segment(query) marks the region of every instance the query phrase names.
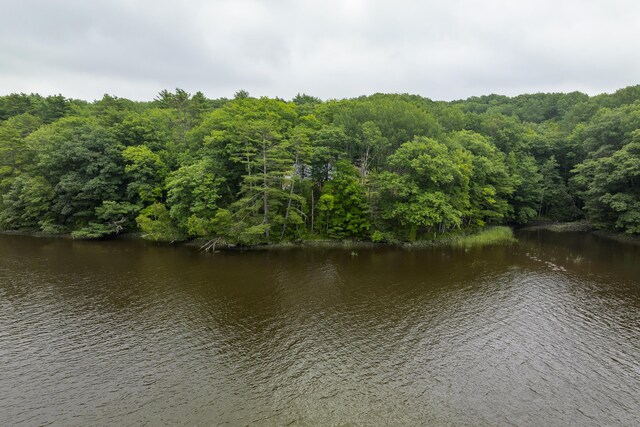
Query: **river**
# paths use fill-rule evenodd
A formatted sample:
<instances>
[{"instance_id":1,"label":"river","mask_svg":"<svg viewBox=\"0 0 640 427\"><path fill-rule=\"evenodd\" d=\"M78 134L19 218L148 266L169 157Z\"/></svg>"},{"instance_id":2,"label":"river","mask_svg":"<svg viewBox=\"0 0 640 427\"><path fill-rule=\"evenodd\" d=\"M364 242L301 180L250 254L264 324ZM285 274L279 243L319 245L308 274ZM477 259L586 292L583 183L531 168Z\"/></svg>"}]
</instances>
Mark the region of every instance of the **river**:
<instances>
[{"instance_id":1,"label":"river","mask_svg":"<svg viewBox=\"0 0 640 427\"><path fill-rule=\"evenodd\" d=\"M584 233L519 232L517 244L468 250L444 248L411 251L400 249L301 249L206 254L184 247L170 247L127 241L90 242L0 235L0 425L247 425L577 425L640 425L640 247L610 241Z\"/></svg>"}]
</instances>

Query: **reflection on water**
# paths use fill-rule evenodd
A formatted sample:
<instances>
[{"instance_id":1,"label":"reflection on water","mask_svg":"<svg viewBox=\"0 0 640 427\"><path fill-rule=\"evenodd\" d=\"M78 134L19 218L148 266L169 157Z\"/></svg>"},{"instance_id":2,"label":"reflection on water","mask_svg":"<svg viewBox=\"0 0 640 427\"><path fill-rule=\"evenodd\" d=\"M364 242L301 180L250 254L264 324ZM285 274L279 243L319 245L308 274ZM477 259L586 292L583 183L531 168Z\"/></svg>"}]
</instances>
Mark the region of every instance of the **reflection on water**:
<instances>
[{"instance_id":1,"label":"reflection on water","mask_svg":"<svg viewBox=\"0 0 640 427\"><path fill-rule=\"evenodd\" d=\"M640 425L640 248L607 241L585 234L521 233L518 245L465 251L448 249L410 251L391 249L349 251L333 250L294 250L252 253L201 254L185 248L160 247L133 242L80 242L4 236L0 240L0 425L169 424L274 424L333 425L337 424L576 425Z\"/></svg>"}]
</instances>

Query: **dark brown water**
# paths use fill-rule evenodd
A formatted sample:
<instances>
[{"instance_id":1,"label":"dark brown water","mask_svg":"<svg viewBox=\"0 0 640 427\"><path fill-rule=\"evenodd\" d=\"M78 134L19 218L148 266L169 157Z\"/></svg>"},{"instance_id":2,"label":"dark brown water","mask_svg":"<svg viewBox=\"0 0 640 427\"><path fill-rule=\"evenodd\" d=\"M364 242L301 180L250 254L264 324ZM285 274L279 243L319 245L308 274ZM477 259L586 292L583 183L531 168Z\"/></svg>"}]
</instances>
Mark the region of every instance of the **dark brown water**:
<instances>
[{"instance_id":1,"label":"dark brown water","mask_svg":"<svg viewBox=\"0 0 640 427\"><path fill-rule=\"evenodd\" d=\"M519 245L471 250L358 250L357 256L343 250L296 250L250 253L201 254L185 248L169 248L122 241L92 243L7 236L0 236L0 425L209 425L213 424L308 425L640 425L640 247L618 244L586 234L521 233Z\"/></svg>"}]
</instances>

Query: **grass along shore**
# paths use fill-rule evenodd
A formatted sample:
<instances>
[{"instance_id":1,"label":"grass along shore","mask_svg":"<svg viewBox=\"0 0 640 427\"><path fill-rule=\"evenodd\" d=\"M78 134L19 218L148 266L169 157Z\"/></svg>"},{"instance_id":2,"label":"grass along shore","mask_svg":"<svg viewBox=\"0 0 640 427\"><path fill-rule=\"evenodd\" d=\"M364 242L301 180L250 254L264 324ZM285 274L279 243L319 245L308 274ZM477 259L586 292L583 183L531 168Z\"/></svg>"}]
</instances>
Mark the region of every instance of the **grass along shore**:
<instances>
[{"instance_id":1,"label":"grass along shore","mask_svg":"<svg viewBox=\"0 0 640 427\"><path fill-rule=\"evenodd\" d=\"M183 243L192 247L198 245L201 249L228 250L266 250L308 248L332 248L349 250L384 247L395 247L405 249L416 249L446 247L452 247L468 249L474 247L510 244L517 241L511 228L507 226L497 226L484 229L476 233L470 234L447 235L431 240L421 240L410 242L393 241L389 242L379 242L351 240L312 239L293 242L284 242L249 246L227 245L219 243L212 245L202 240Z\"/></svg>"},{"instance_id":2,"label":"grass along shore","mask_svg":"<svg viewBox=\"0 0 640 427\"><path fill-rule=\"evenodd\" d=\"M573 222L545 222L526 226L520 229L526 231L530 231L545 230L555 232L590 232L596 229L593 225L588 222L584 221L575 221Z\"/></svg>"},{"instance_id":3,"label":"grass along shore","mask_svg":"<svg viewBox=\"0 0 640 427\"><path fill-rule=\"evenodd\" d=\"M498 226L485 229L478 233L464 236L458 236L452 241L452 246L457 247L462 247L466 248L496 245L515 243L517 240L514 236L513 231L510 227L504 226Z\"/></svg>"},{"instance_id":4,"label":"grass along shore","mask_svg":"<svg viewBox=\"0 0 640 427\"><path fill-rule=\"evenodd\" d=\"M414 249L444 247L469 248L513 243L517 241L511 228L507 226L497 226L487 228L472 234L447 235L431 240L420 240L412 242L378 242L351 240L316 239L246 246L229 244L219 241L212 245L213 240L208 241L203 239L190 240L177 242L156 242L145 239L139 233L126 233L103 239L80 239L72 237L71 234L55 234L39 232L21 231L0 231L0 234L9 235L15 235L44 238L57 238L88 241L113 240L128 240L141 241L163 245L180 245L212 250L261 250L307 248L324 248L357 249L384 247L395 247L407 249Z\"/></svg>"}]
</instances>

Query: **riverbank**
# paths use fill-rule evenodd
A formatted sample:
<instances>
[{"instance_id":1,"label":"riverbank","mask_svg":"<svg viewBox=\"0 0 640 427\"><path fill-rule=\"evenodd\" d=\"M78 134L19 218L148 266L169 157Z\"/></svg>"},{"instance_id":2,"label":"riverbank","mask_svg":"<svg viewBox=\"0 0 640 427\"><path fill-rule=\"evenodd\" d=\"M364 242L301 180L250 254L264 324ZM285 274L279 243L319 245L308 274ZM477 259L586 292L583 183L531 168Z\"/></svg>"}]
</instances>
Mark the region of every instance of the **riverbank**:
<instances>
[{"instance_id":1,"label":"riverbank","mask_svg":"<svg viewBox=\"0 0 640 427\"><path fill-rule=\"evenodd\" d=\"M636 236L620 233L616 233L604 230L596 230L592 233L600 237L619 242L623 243L636 245L640 245L640 236Z\"/></svg>"},{"instance_id":2,"label":"riverbank","mask_svg":"<svg viewBox=\"0 0 640 427\"><path fill-rule=\"evenodd\" d=\"M534 224L526 226L520 229L523 231L530 231L545 230L555 232L591 232L597 230L594 226L589 223L585 221L578 221L574 222L547 222Z\"/></svg>"},{"instance_id":3,"label":"riverbank","mask_svg":"<svg viewBox=\"0 0 640 427\"><path fill-rule=\"evenodd\" d=\"M210 250L214 251L221 250L242 250L251 251L305 248L321 248L353 250L386 247L400 248L409 250L442 247L454 247L467 249L477 247L506 244L510 244L517 241L511 228L506 226L496 226L487 228L475 233L467 234L445 235L432 240L421 240L410 242L393 241L389 242L378 242L355 240L338 240L322 239L304 240L293 242L272 243L249 246L215 244L211 241L197 240L181 243L188 246L197 247L204 251Z\"/></svg>"},{"instance_id":4,"label":"riverbank","mask_svg":"<svg viewBox=\"0 0 640 427\"><path fill-rule=\"evenodd\" d=\"M291 242L271 243L248 246L231 244L225 242L202 239L195 239L177 242L156 242L144 239L140 233L125 233L98 240L131 240L163 245L172 245L196 248L202 251L254 251L305 248L330 248L352 250L385 247L393 247L411 250L418 249L444 247L468 248L507 244L513 243L517 241L511 228L506 226L496 226L484 229L476 233L445 235L432 240L420 240L412 242L393 241L389 242L377 242L358 240L346 240L314 239ZM55 234L40 232L18 231L0 231L0 234L26 236L40 238L52 238L74 240L89 240L75 238L70 234Z\"/></svg>"},{"instance_id":5,"label":"riverbank","mask_svg":"<svg viewBox=\"0 0 640 427\"><path fill-rule=\"evenodd\" d=\"M544 230L558 233L573 232L591 233L599 237L623 243L640 245L640 236L636 236L618 232L598 229L591 224L585 221L581 221L577 222L549 223L542 223L524 227L519 230L524 231L533 231Z\"/></svg>"}]
</instances>

